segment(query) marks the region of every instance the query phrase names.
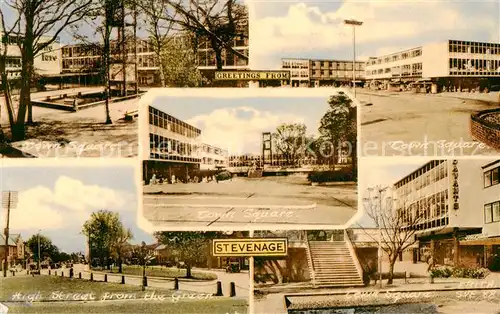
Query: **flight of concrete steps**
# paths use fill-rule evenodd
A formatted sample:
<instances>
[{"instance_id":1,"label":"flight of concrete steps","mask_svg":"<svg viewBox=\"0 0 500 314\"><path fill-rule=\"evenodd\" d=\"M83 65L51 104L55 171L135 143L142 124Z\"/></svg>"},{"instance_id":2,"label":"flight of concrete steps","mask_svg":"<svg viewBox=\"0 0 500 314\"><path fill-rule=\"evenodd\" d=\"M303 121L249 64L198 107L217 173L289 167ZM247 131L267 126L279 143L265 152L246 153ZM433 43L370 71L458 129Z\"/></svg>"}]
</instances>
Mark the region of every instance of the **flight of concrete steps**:
<instances>
[{"instance_id":1,"label":"flight of concrete steps","mask_svg":"<svg viewBox=\"0 0 500 314\"><path fill-rule=\"evenodd\" d=\"M309 265L312 279L313 277L313 285L317 287L357 287L364 286L361 272L359 273L354 260L357 256L352 256L346 242L342 241L310 241L309 246L311 261L308 263L313 266L313 270Z\"/></svg>"}]
</instances>

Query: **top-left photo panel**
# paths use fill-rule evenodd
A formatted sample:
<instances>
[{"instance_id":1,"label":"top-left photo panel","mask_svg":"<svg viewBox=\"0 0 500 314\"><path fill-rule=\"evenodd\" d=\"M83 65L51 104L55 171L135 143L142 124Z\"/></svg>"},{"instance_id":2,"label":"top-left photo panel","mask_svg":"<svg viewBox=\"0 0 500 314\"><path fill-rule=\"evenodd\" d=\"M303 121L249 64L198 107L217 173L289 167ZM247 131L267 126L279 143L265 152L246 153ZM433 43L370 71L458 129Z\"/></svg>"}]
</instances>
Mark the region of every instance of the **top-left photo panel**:
<instances>
[{"instance_id":1,"label":"top-left photo panel","mask_svg":"<svg viewBox=\"0 0 500 314\"><path fill-rule=\"evenodd\" d=\"M136 157L139 151L138 136L138 110L142 95L153 87L248 87L251 81L217 78L217 72L226 71L232 73L249 70L249 22L247 5L241 0L178 1L150 0L55 0L33 1L4 0L0 4L0 145L0 156L8 158L52 158L107 157L111 158Z\"/></svg>"}]
</instances>

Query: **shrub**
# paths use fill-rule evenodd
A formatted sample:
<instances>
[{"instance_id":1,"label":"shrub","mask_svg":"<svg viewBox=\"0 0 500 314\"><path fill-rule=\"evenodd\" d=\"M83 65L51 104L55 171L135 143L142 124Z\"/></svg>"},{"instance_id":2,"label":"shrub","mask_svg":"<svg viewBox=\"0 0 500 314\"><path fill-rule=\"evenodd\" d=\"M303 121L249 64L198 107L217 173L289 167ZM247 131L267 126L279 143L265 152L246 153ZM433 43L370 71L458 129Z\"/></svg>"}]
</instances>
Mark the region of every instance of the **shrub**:
<instances>
[{"instance_id":1,"label":"shrub","mask_svg":"<svg viewBox=\"0 0 500 314\"><path fill-rule=\"evenodd\" d=\"M489 274L489 270L485 268L478 267L474 267L456 266L454 267L443 266L439 267L435 267L430 270L430 276L433 278L447 278L451 277L460 278L483 279Z\"/></svg>"},{"instance_id":2,"label":"shrub","mask_svg":"<svg viewBox=\"0 0 500 314\"><path fill-rule=\"evenodd\" d=\"M228 180L232 178L232 174L230 172L226 171L219 172L221 173L216 174L216 179L217 181L221 181Z\"/></svg>"},{"instance_id":3,"label":"shrub","mask_svg":"<svg viewBox=\"0 0 500 314\"><path fill-rule=\"evenodd\" d=\"M490 258L488 265L489 265L488 268L490 271L500 271L500 256L494 256Z\"/></svg>"},{"instance_id":4,"label":"shrub","mask_svg":"<svg viewBox=\"0 0 500 314\"><path fill-rule=\"evenodd\" d=\"M335 171L314 171L309 173L307 179L311 182L323 183L326 182L343 182L356 181L355 173L350 169L342 169Z\"/></svg>"}]
</instances>

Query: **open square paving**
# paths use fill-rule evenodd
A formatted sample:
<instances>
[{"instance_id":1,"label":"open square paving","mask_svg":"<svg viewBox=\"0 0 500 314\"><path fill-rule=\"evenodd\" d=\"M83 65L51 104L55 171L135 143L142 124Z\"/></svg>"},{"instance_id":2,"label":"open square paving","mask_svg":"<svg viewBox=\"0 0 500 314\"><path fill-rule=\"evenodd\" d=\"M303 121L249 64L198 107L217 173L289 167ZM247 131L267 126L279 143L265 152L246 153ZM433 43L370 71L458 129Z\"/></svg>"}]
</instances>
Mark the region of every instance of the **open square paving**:
<instances>
[{"instance_id":1,"label":"open square paving","mask_svg":"<svg viewBox=\"0 0 500 314\"><path fill-rule=\"evenodd\" d=\"M487 109L498 108L498 93L481 94L459 93L421 94L411 93L369 92L362 90L357 92L357 99L362 102L361 113L361 130L360 135L362 156L399 156L486 155L499 154L496 150L474 140L471 135L469 129L470 118L471 114Z\"/></svg>"},{"instance_id":2,"label":"open square paving","mask_svg":"<svg viewBox=\"0 0 500 314\"><path fill-rule=\"evenodd\" d=\"M143 216L157 227L174 227L179 226L200 227L229 226L234 227L247 226L251 224L270 225L289 225L304 224L329 226L345 224L356 212L357 208L356 183L340 184L329 186L310 186L305 177L289 176L291 177L237 178L217 183L199 183L148 185L144 186Z\"/></svg>"}]
</instances>

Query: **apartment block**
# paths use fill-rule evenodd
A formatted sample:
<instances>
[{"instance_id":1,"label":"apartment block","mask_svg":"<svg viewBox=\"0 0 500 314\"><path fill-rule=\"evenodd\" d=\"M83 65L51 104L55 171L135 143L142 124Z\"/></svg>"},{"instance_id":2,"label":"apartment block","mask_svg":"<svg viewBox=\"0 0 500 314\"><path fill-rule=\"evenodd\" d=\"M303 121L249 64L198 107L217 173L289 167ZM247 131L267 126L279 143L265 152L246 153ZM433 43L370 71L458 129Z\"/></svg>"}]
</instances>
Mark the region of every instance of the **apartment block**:
<instances>
[{"instance_id":1,"label":"apartment block","mask_svg":"<svg viewBox=\"0 0 500 314\"><path fill-rule=\"evenodd\" d=\"M466 90L487 89L500 83L500 44L457 40L450 40L443 42L430 44L377 57L371 57L366 63L366 71L365 76L372 88L389 89L420 85L416 83L427 82L432 92Z\"/></svg>"},{"instance_id":2,"label":"apartment block","mask_svg":"<svg viewBox=\"0 0 500 314\"><path fill-rule=\"evenodd\" d=\"M315 59L284 58L286 59L282 59L282 70L289 70L291 73L290 87L306 87L337 86L352 84L353 76L353 61L337 60ZM355 67L355 73L357 84L359 84L363 82L365 74L365 63L357 60Z\"/></svg>"}]
</instances>

